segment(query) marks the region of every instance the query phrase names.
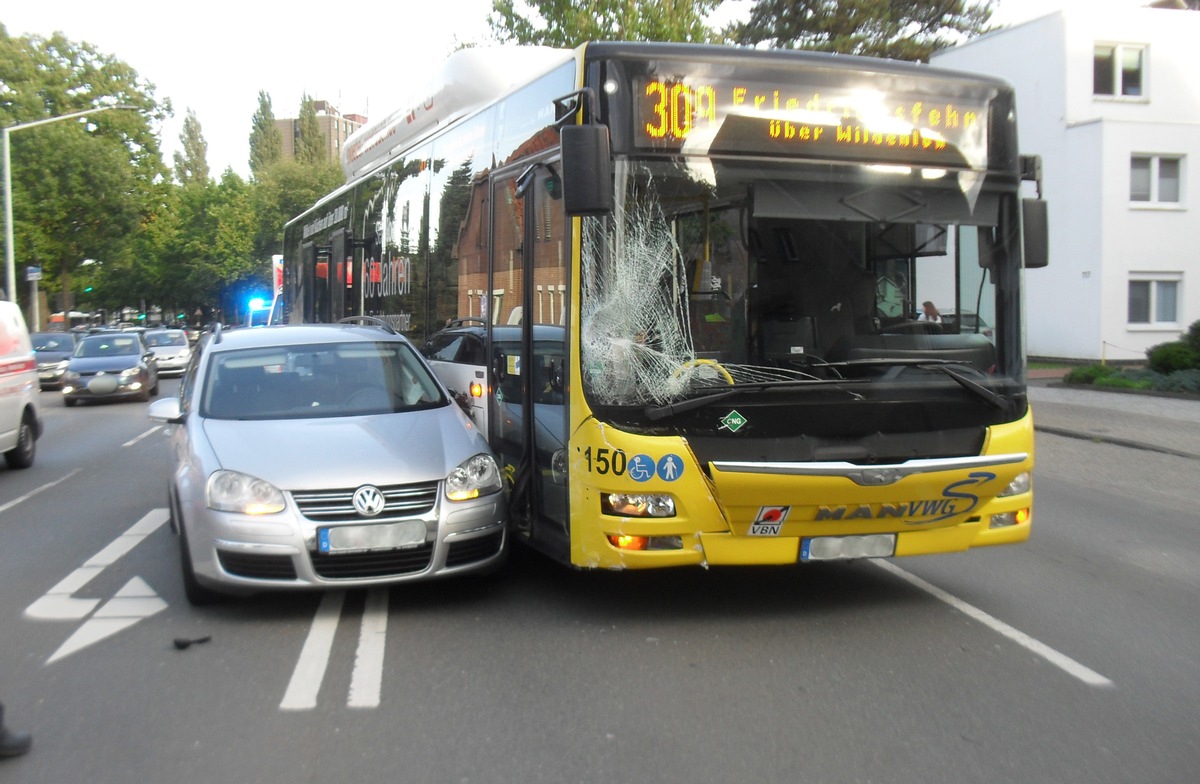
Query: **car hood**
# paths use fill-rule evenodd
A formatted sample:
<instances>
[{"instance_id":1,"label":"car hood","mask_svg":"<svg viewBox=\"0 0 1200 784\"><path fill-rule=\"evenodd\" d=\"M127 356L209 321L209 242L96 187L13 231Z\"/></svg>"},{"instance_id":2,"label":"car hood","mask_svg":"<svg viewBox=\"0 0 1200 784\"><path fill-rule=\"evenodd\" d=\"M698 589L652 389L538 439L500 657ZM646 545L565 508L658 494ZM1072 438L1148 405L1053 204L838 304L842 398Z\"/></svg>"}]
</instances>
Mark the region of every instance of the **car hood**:
<instances>
[{"instance_id":1,"label":"car hood","mask_svg":"<svg viewBox=\"0 0 1200 784\"><path fill-rule=\"evenodd\" d=\"M469 457L489 450L476 429L468 428L456 415L455 406L446 406L438 409L387 415L279 420L202 420L203 431L221 467L255 476L286 490L352 488L363 484L390 485L442 480L453 469Z\"/></svg>"},{"instance_id":2,"label":"car hood","mask_svg":"<svg viewBox=\"0 0 1200 784\"><path fill-rule=\"evenodd\" d=\"M69 370L80 373L117 372L137 366L140 360L138 355L114 355L103 357L76 357L70 360Z\"/></svg>"},{"instance_id":3,"label":"car hood","mask_svg":"<svg viewBox=\"0 0 1200 784\"><path fill-rule=\"evenodd\" d=\"M54 350L35 350L36 361L40 363L58 362L71 357L71 352L67 352Z\"/></svg>"}]
</instances>

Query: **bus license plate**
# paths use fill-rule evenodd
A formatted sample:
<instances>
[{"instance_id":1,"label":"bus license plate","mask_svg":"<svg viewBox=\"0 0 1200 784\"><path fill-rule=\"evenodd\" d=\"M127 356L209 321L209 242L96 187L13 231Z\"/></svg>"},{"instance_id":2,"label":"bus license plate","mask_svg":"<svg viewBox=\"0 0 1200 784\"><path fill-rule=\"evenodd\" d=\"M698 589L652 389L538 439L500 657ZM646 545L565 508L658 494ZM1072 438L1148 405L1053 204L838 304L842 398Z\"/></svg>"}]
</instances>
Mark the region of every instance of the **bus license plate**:
<instances>
[{"instance_id":1,"label":"bus license plate","mask_svg":"<svg viewBox=\"0 0 1200 784\"><path fill-rule=\"evenodd\" d=\"M318 529L318 548L321 553L338 553L393 549L420 544L425 540L426 528L424 522L414 521L406 521L389 524L351 525Z\"/></svg>"},{"instance_id":2,"label":"bus license plate","mask_svg":"<svg viewBox=\"0 0 1200 784\"><path fill-rule=\"evenodd\" d=\"M801 562L828 560L886 557L894 555L896 538L896 534L876 534L874 535L839 536L804 538L801 543L800 558Z\"/></svg>"}]
</instances>

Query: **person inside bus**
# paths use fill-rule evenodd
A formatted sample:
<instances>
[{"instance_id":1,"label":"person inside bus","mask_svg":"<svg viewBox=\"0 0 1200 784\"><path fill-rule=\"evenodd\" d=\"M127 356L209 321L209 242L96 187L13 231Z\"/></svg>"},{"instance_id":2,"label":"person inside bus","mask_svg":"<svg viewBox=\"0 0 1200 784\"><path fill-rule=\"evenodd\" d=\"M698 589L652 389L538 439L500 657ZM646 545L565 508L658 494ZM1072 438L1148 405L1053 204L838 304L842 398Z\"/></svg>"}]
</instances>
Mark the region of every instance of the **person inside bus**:
<instances>
[{"instance_id":1,"label":"person inside bus","mask_svg":"<svg viewBox=\"0 0 1200 784\"><path fill-rule=\"evenodd\" d=\"M922 305L922 311L918 316L917 320L927 322L939 324L942 323L941 315L935 305L930 301L925 301Z\"/></svg>"}]
</instances>

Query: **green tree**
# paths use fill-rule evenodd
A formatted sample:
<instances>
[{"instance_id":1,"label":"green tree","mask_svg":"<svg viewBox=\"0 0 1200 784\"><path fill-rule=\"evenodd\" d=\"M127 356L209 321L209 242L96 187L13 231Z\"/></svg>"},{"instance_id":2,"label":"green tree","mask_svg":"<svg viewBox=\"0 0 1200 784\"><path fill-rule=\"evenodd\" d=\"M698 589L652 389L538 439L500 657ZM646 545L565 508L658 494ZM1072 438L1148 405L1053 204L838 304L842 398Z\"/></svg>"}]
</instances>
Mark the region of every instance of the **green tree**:
<instances>
[{"instance_id":1,"label":"green tree","mask_svg":"<svg viewBox=\"0 0 1200 784\"><path fill-rule=\"evenodd\" d=\"M302 164L313 165L325 162L328 158L326 151L326 141L318 122L314 98L305 94L302 99L297 124L297 135L295 155L295 159Z\"/></svg>"},{"instance_id":2,"label":"green tree","mask_svg":"<svg viewBox=\"0 0 1200 784\"><path fill-rule=\"evenodd\" d=\"M708 42L714 39L714 33L705 24L705 17L723 0L495 0L488 22L492 33L499 41L570 48L589 40L624 40Z\"/></svg>"},{"instance_id":3,"label":"green tree","mask_svg":"<svg viewBox=\"0 0 1200 784\"><path fill-rule=\"evenodd\" d=\"M932 53L964 39L985 33L995 0L756 0L748 19L725 30L729 40L739 44L813 50L927 62Z\"/></svg>"},{"instance_id":4,"label":"green tree","mask_svg":"<svg viewBox=\"0 0 1200 784\"><path fill-rule=\"evenodd\" d=\"M254 228L254 254L265 266L271 255L282 252L282 234L285 223L305 211L320 198L344 183L344 177L339 164L325 160L315 165L306 165L299 162L284 160L269 166L261 172L255 180L252 201L256 224Z\"/></svg>"},{"instance_id":5,"label":"green tree","mask_svg":"<svg viewBox=\"0 0 1200 784\"><path fill-rule=\"evenodd\" d=\"M268 167L281 159L282 153L282 136L277 126L269 93L260 90L258 107L252 119L252 129L249 141L250 156L249 165L252 177L256 177Z\"/></svg>"},{"instance_id":6,"label":"green tree","mask_svg":"<svg viewBox=\"0 0 1200 784\"><path fill-rule=\"evenodd\" d=\"M195 182L207 182L210 178L209 168L207 162L207 143L203 137L201 125L193 110L188 108L180 136L182 151L174 153L174 174L178 183L185 186Z\"/></svg>"},{"instance_id":7,"label":"green tree","mask_svg":"<svg viewBox=\"0 0 1200 784\"><path fill-rule=\"evenodd\" d=\"M35 263L43 268L43 291L63 293L68 304L76 298L75 276L100 283L107 269L128 263L135 249L135 239L163 208L166 172L151 121L162 121L170 111L170 102L157 102L154 85L142 79L133 68L85 43L72 42L59 32L48 38L37 36L12 37L0 24L0 125L13 126L108 106L133 106L137 111L104 111L76 121L64 121L11 133L14 256L20 264Z\"/></svg>"}]
</instances>

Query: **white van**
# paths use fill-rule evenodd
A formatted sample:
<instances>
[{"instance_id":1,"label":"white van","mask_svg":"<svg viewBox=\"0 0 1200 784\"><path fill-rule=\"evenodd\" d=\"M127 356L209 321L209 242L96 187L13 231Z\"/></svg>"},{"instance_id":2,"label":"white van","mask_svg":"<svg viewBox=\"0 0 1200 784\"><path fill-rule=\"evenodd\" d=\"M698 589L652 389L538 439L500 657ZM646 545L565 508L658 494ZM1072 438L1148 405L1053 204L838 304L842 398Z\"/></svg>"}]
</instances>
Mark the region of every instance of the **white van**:
<instances>
[{"instance_id":1,"label":"white van","mask_svg":"<svg viewBox=\"0 0 1200 784\"><path fill-rule=\"evenodd\" d=\"M42 435L43 425L38 406L39 385L36 359L24 318L18 306L14 302L0 300L0 450L10 468L28 468L33 464L35 455L35 442Z\"/></svg>"}]
</instances>

